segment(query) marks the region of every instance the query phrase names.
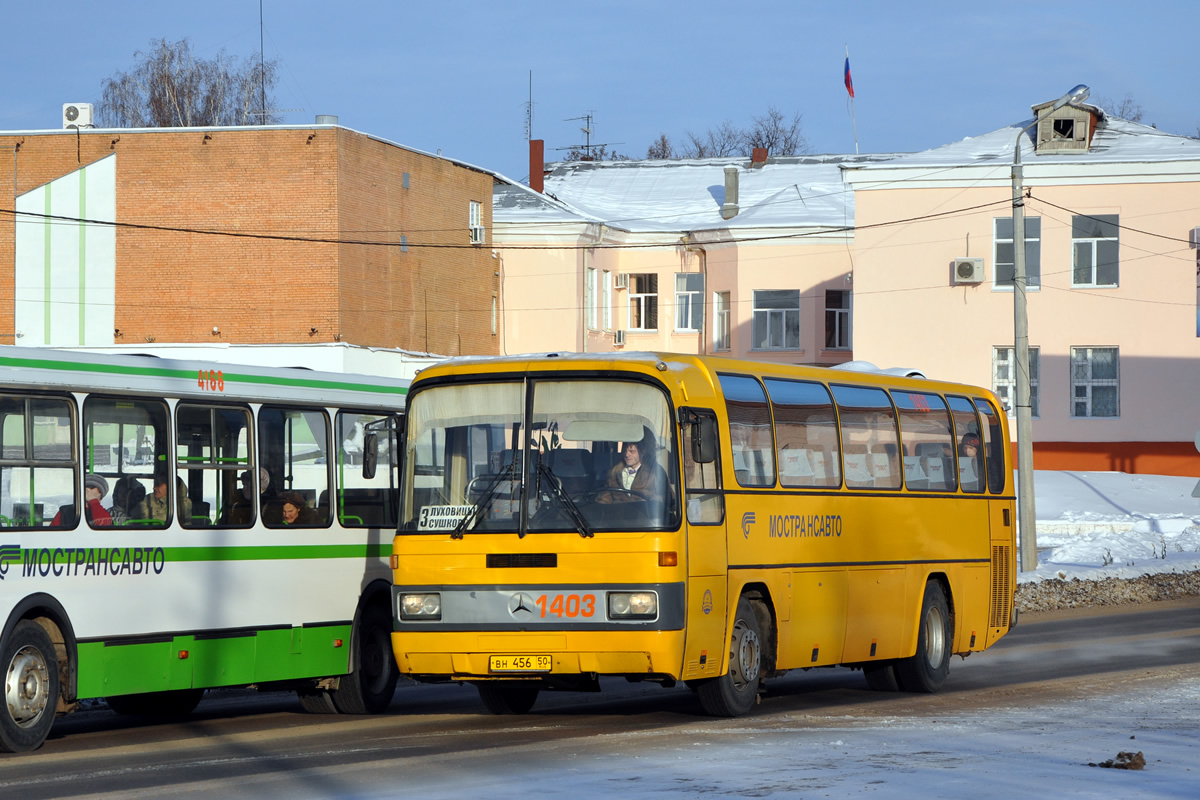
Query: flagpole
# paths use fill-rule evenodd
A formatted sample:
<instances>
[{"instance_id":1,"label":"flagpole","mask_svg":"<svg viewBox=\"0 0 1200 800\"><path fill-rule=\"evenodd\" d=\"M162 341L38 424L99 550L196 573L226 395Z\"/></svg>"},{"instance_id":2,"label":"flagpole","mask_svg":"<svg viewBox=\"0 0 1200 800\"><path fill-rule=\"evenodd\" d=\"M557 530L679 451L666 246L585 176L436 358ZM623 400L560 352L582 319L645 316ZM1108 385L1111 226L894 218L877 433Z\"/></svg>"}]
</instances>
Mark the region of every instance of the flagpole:
<instances>
[{"instance_id":1,"label":"flagpole","mask_svg":"<svg viewBox=\"0 0 1200 800\"><path fill-rule=\"evenodd\" d=\"M854 95L850 73L849 64L849 52L847 43L846 48L846 56L845 81L849 96L851 107L853 132L854 136L856 156L859 154L859 146L857 137L856 116L855 112Z\"/></svg>"}]
</instances>

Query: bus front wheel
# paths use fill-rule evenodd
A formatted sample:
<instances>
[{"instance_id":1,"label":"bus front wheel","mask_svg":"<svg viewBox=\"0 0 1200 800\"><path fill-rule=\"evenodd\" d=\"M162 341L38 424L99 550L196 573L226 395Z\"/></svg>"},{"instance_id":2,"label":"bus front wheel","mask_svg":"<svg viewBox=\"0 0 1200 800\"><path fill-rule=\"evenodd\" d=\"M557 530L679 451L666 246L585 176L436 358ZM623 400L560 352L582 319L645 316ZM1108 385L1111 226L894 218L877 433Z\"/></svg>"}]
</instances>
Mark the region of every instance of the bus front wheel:
<instances>
[{"instance_id":1,"label":"bus front wheel","mask_svg":"<svg viewBox=\"0 0 1200 800\"><path fill-rule=\"evenodd\" d=\"M360 715L381 713L389 707L394 696L399 676L393 653L391 638L391 616L385 606L376 604L364 607L356 634L351 673L341 678L338 688L329 693L339 713Z\"/></svg>"},{"instance_id":2,"label":"bus front wheel","mask_svg":"<svg viewBox=\"0 0 1200 800\"><path fill-rule=\"evenodd\" d=\"M952 637L951 622L948 605L942 586L937 580L929 580L926 585L921 612L916 651L913 656L898 661L895 668L900 687L906 692L933 693L940 689L948 677Z\"/></svg>"},{"instance_id":3,"label":"bus front wheel","mask_svg":"<svg viewBox=\"0 0 1200 800\"><path fill-rule=\"evenodd\" d=\"M536 683L524 681L483 681L476 684L482 702L489 712L499 715L508 714L525 714L532 708L538 696L540 687Z\"/></svg>"},{"instance_id":4,"label":"bus front wheel","mask_svg":"<svg viewBox=\"0 0 1200 800\"><path fill-rule=\"evenodd\" d=\"M729 668L726 674L700 684L696 690L702 706L709 715L723 717L741 716L751 710L756 702L762 675L762 632L752 603L747 597L741 597L738 602L730 640Z\"/></svg>"},{"instance_id":5,"label":"bus front wheel","mask_svg":"<svg viewBox=\"0 0 1200 800\"><path fill-rule=\"evenodd\" d=\"M21 620L13 629L0 654L0 664L4 669L4 708L0 710L0 750L7 752L23 752L35 750L44 742L54 721L59 692L59 671L53 643L44 628L32 620Z\"/></svg>"}]
</instances>

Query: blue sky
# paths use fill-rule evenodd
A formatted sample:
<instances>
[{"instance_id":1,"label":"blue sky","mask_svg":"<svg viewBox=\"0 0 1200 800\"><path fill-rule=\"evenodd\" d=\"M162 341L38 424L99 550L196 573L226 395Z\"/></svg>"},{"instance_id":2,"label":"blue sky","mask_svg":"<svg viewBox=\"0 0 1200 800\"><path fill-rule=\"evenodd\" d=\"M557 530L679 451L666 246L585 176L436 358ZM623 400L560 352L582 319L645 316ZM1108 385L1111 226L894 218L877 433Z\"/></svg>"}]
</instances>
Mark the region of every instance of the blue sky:
<instances>
[{"instance_id":1,"label":"blue sky","mask_svg":"<svg viewBox=\"0 0 1200 800\"><path fill-rule=\"evenodd\" d=\"M525 179L528 169L524 114L532 73L534 137L545 139L548 161L584 139L574 118L593 113L593 142L617 143L614 149L640 158L661 131L680 142L688 130L700 133L727 120L742 126L772 105L788 115L799 111L812 153L854 152L851 109L841 77L846 48L850 49L859 147L864 152L915 151L977 135L1029 117L1031 104L1056 98L1080 82L1092 87L1092 99L1133 97L1145 110L1144 120L1165 131L1195 136L1200 123L1193 2L1060 2L788 2L769 0L746 4L700 0L557 2L424 2L263 0L265 54L280 63L276 102L287 123L311 123L317 114L335 114L346 127ZM258 56L259 0L97 3L7 3L2 19L0 131L60 128L63 102L100 102L102 80L132 66L135 51L147 49L151 40L189 38L198 55Z\"/></svg>"}]
</instances>

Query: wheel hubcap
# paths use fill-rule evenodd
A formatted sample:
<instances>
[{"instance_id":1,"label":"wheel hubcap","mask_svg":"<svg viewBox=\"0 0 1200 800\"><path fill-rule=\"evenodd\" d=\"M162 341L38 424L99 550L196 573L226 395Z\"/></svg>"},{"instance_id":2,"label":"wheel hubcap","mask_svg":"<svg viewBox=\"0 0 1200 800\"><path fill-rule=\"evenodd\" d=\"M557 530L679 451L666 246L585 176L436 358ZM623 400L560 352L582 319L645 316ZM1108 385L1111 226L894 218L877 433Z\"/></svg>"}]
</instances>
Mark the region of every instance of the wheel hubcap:
<instances>
[{"instance_id":1,"label":"wheel hubcap","mask_svg":"<svg viewBox=\"0 0 1200 800\"><path fill-rule=\"evenodd\" d=\"M945 628L940 610L936 607L929 609L926 622L926 637L925 650L927 659L930 666L935 668L940 667L944 658L946 644L945 639Z\"/></svg>"},{"instance_id":2,"label":"wheel hubcap","mask_svg":"<svg viewBox=\"0 0 1200 800\"><path fill-rule=\"evenodd\" d=\"M5 699L10 716L19 725L26 725L38 718L46 707L48 699L49 676L45 660L37 649L32 647L24 647L16 653L10 663L6 674L5 689Z\"/></svg>"},{"instance_id":3,"label":"wheel hubcap","mask_svg":"<svg viewBox=\"0 0 1200 800\"><path fill-rule=\"evenodd\" d=\"M734 639L735 646L731 656L731 664L735 685L739 688L754 682L758 678L761 655L759 638L756 633L739 621Z\"/></svg>"}]
</instances>

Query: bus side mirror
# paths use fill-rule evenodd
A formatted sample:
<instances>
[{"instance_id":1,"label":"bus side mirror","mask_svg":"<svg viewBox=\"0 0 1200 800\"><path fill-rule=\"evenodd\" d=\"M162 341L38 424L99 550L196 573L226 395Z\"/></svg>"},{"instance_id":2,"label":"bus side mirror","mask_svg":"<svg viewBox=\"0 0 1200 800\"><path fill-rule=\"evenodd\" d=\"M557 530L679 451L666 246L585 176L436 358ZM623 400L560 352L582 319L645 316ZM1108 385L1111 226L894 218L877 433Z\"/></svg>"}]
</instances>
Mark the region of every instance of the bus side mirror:
<instances>
[{"instance_id":1,"label":"bus side mirror","mask_svg":"<svg viewBox=\"0 0 1200 800\"><path fill-rule=\"evenodd\" d=\"M699 415L694 421L691 427L692 431L691 441L692 459L695 463L705 464L713 462L717 455L717 438L716 419L706 415Z\"/></svg>"},{"instance_id":2,"label":"bus side mirror","mask_svg":"<svg viewBox=\"0 0 1200 800\"><path fill-rule=\"evenodd\" d=\"M378 435L372 432L364 433L363 448L363 456L362 475L364 479L371 479L375 477L376 470L378 459Z\"/></svg>"}]
</instances>

